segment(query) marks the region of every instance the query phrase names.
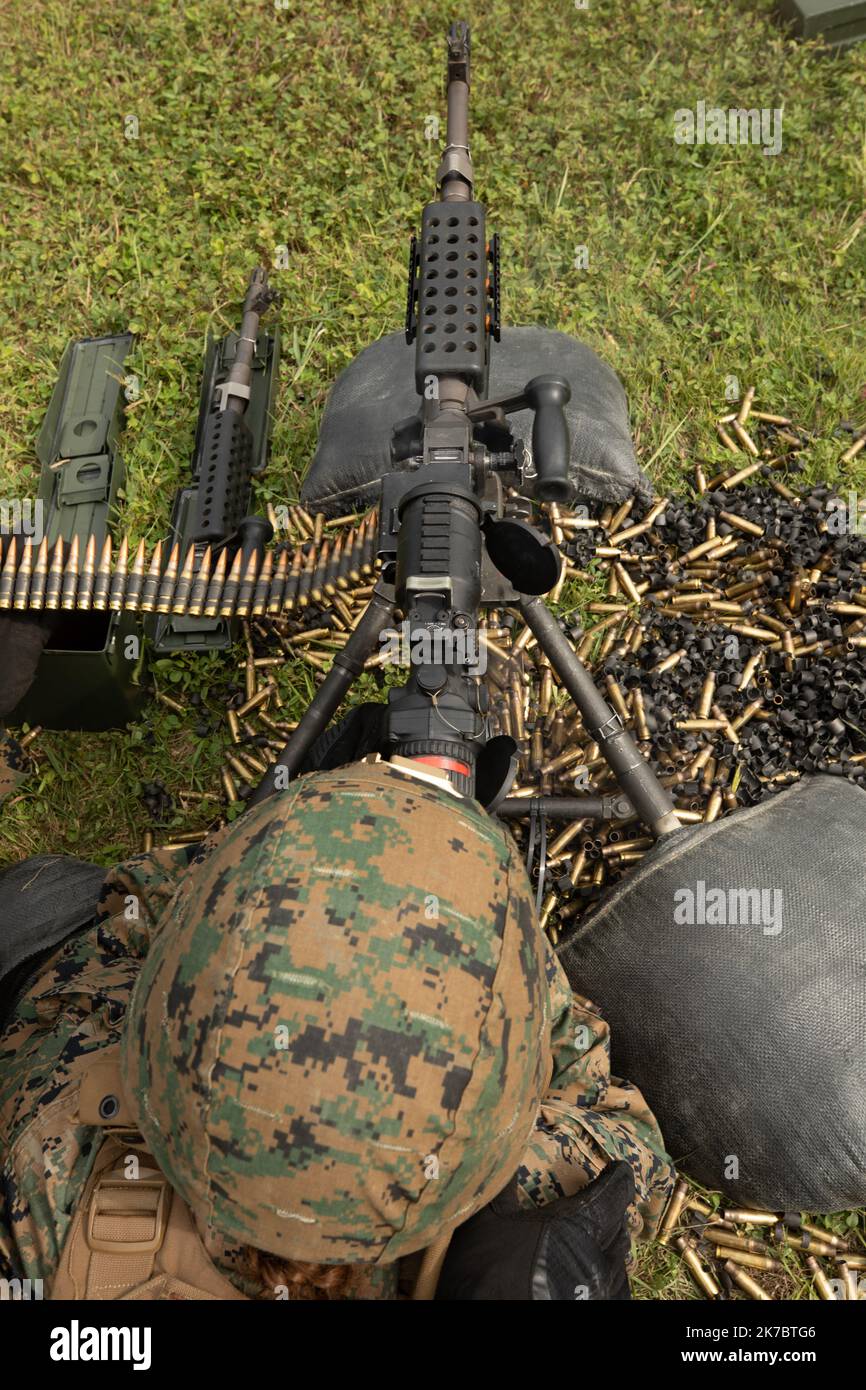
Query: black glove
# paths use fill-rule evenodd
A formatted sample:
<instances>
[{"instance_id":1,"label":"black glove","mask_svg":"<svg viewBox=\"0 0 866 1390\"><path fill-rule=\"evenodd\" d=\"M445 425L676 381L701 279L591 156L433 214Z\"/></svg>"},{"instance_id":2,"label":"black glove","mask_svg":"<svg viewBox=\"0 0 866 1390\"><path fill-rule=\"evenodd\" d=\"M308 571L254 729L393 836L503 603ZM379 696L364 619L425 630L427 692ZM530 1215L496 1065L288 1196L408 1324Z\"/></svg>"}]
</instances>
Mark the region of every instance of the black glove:
<instances>
[{"instance_id":1,"label":"black glove","mask_svg":"<svg viewBox=\"0 0 866 1390\"><path fill-rule=\"evenodd\" d=\"M628 1300L630 1296L625 1262L630 1248L625 1213L634 1196L634 1179L629 1165L621 1161L610 1164L598 1178L577 1194L528 1211L518 1206L516 1177L501 1194L454 1232L437 1286L436 1300L523 1301Z\"/></svg>"},{"instance_id":2,"label":"black glove","mask_svg":"<svg viewBox=\"0 0 866 1390\"><path fill-rule=\"evenodd\" d=\"M24 696L32 683L43 649L51 634L55 619L54 614L39 618L31 617L23 613L6 612L0 615L0 718L7 716Z\"/></svg>"}]
</instances>

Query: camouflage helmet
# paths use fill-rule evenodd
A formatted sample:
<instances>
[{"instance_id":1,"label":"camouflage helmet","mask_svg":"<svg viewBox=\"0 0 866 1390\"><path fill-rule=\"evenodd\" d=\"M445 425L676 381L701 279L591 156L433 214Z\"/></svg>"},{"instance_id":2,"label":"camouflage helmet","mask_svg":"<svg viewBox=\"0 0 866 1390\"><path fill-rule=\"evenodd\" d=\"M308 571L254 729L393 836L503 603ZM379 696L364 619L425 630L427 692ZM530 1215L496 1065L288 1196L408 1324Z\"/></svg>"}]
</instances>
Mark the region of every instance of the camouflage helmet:
<instances>
[{"instance_id":1,"label":"camouflage helmet","mask_svg":"<svg viewBox=\"0 0 866 1390\"><path fill-rule=\"evenodd\" d=\"M192 1210L199 1228L297 1261L385 1263L424 1247L497 1194L518 1168L550 1070L550 1020L542 941L525 872L513 841L478 806L384 764L359 764L302 778L206 841L160 921L130 1002L122 1043L124 1083L151 1153Z\"/></svg>"}]
</instances>

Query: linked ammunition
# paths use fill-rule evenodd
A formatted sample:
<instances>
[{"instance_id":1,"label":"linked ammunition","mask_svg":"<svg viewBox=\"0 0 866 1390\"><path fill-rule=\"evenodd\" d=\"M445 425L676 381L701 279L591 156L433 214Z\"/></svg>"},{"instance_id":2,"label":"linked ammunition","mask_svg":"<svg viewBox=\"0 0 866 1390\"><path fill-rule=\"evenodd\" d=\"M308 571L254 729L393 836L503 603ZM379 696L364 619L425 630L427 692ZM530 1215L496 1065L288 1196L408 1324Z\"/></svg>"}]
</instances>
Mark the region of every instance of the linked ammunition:
<instances>
[{"instance_id":1,"label":"linked ammunition","mask_svg":"<svg viewBox=\"0 0 866 1390\"><path fill-rule=\"evenodd\" d=\"M314 603L321 603L328 581L328 569L330 562L330 543L326 541L317 555L311 552L310 556L311 568L311 576L309 584L309 600Z\"/></svg>"},{"instance_id":2,"label":"linked ammunition","mask_svg":"<svg viewBox=\"0 0 866 1390\"><path fill-rule=\"evenodd\" d=\"M127 611L134 611L138 610L145 571L145 543L143 539L139 544L134 560L127 577L124 607Z\"/></svg>"},{"instance_id":3,"label":"linked ammunition","mask_svg":"<svg viewBox=\"0 0 866 1390\"><path fill-rule=\"evenodd\" d=\"M12 606L17 568L17 559L18 539L14 533L11 538L0 576L0 610L8 609Z\"/></svg>"},{"instance_id":4,"label":"linked ammunition","mask_svg":"<svg viewBox=\"0 0 866 1390\"><path fill-rule=\"evenodd\" d=\"M76 606L79 610L90 610L95 579L96 556L95 551L95 537L92 532L87 539L78 588Z\"/></svg>"},{"instance_id":5,"label":"linked ammunition","mask_svg":"<svg viewBox=\"0 0 866 1390\"><path fill-rule=\"evenodd\" d=\"M315 553L312 549L305 558L302 567L298 584L296 603L299 608L304 609L310 603L310 593L315 567Z\"/></svg>"},{"instance_id":6,"label":"linked ammunition","mask_svg":"<svg viewBox=\"0 0 866 1390\"><path fill-rule=\"evenodd\" d=\"M44 607L49 610L55 610L59 607L62 589L64 565L64 542L59 536L55 543L52 559L46 583L45 600ZM0 609L3 605L3 585L2 578L0 578Z\"/></svg>"},{"instance_id":7,"label":"linked ammunition","mask_svg":"<svg viewBox=\"0 0 866 1390\"><path fill-rule=\"evenodd\" d=\"M103 611L107 608L111 578L112 542L110 534L105 536L96 571L92 600L92 606L94 610Z\"/></svg>"},{"instance_id":8,"label":"linked ammunition","mask_svg":"<svg viewBox=\"0 0 866 1390\"><path fill-rule=\"evenodd\" d=\"M267 610L273 575L273 558L271 550L266 550L261 569L255 586L251 611L254 616L263 616Z\"/></svg>"},{"instance_id":9,"label":"linked ammunition","mask_svg":"<svg viewBox=\"0 0 866 1390\"><path fill-rule=\"evenodd\" d=\"M30 586L29 605L31 609L40 610L43 606L48 569L48 543L47 538L44 534L38 549Z\"/></svg>"},{"instance_id":10,"label":"linked ammunition","mask_svg":"<svg viewBox=\"0 0 866 1390\"><path fill-rule=\"evenodd\" d=\"M204 606L204 616L208 618L215 618L219 616L227 565L227 551L223 548L219 553L209 581Z\"/></svg>"},{"instance_id":11,"label":"linked ammunition","mask_svg":"<svg viewBox=\"0 0 866 1390\"><path fill-rule=\"evenodd\" d=\"M25 543L22 547L22 556L18 566L15 582L13 604L16 609L22 609L28 606L32 568L32 561L33 549L31 545Z\"/></svg>"},{"instance_id":12,"label":"linked ammunition","mask_svg":"<svg viewBox=\"0 0 866 1390\"><path fill-rule=\"evenodd\" d=\"M221 617L230 618L234 617L241 582L242 574L243 555L241 550L236 550L227 578L223 584L218 606L218 612Z\"/></svg>"},{"instance_id":13,"label":"linked ammunition","mask_svg":"<svg viewBox=\"0 0 866 1390\"><path fill-rule=\"evenodd\" d=\"M175 588L179 571L179 543L175 542L172 547L166 567L162 574L158 587L155 607L155 611L164 614L171 612Z\"/></svg>"},{"instance_id":14,"label":"linked ammunition","mask_svg":"<svg viewBox=\"0 0 866 1390\"><path fill-rule=\"evenodd\" d=\"M123 608L127 578L128 556L128 538L124 536L121 542L110 583L108 605L112 611L119 611Z\"/></svg>"},{"instance_id":15,"label":"linked ammunition","mask_svg":"<svg viewBox=\"0 0 866 1390\"><path fill-rule=\"evenodd\" d=\"M269 616L278 616L281 610L288 573L289 560L287 551L283 549L279 553L269 586L266 605L266 611ZM258 594L257 596L256 611L258 611Z\"/></svg>"},{"instance_id":16,"label":"linked ammunition","mask_svg":"<svg viewBox=\"0 0 866 1390\"><path fill-rule=\"evenodd\" d=\"M240 559L238 569L241 576L236 599L233 609L233 616L237 618L248 618L253 600L258 576L260 559L258 550L253 549L244 563L242 552L238 552Z\"/></svg>"},{"instance_id":17,"label":"linked ammunition","mask_svg":"<svg viewBox=\"0 0 866 1390\"><path fill-rule=\"evenodd\" d=\"M162 541L157 541L141 590L140 606L141 612L155 612L159 589L162 561Z\"/></svg>"},{"instance_id":18,"label":"linked ammunition","mask_svg":"<svg viewBox=\"0 0 866 1390\"><path fill-rule=\"evenodd\" d=\"M71 610L75 608L78 585L78 578L80 558L79 553L79 539L78 534L74 535L70 544L63 576L63 582L61 596L61 607L66 610Z\"/></svg>"}]
</instances>

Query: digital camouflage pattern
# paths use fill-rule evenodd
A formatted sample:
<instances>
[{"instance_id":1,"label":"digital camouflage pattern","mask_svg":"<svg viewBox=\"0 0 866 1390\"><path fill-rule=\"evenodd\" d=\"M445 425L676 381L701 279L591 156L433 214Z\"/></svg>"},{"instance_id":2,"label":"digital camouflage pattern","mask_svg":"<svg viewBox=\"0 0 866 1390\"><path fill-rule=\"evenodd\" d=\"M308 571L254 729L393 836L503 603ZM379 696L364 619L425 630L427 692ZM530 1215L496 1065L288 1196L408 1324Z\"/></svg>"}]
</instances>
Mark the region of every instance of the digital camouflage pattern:
<instances>
[{"instance_id":1,"label":"digital camouflage pattern","mask_svg":"<svg viewBox=\"0 0 866 1390\"><path fill-rule=\"evenodd\" d=\"M0 805L19 785L26 777L29 771L28 760L18 741L10 734L0 728Z\"/></svg>"},{"instance_id":2,"label":"digital camouflage pattern","mask_svg":"<svg viewBox=\"0 0 866 1390\"><path fill-rule=\"evenodd\" d=\"M102 1133L77 1122L77 1088L89 1054L124 1039L130 1094L149 1093L142 1127L183 1196L188 1183L203 1240L216 1265L246 1293L238 1266L241 1240L279 1251L271 1236L298 1226L305 1258L322 1243L336 1262L348 1235L356 1259L381 1261L370 1273L368 1296L396 1295L396 1256L431 1239L436 1225L461 1220L518 1171L521 1199L528 1204L575 1192L615 1157L630 1161L638 1189L629 1220L634 1234L653 1233L673 1180L653 1117L638 1092L609 1075L607 1026L589 1004L574 999L560 967L522 911L529 890L510 837L476 807L387 769L357 768L301 779L287 796L296 805L291 834L281 805L278 835L267 804L193 850L140 856L113 870L103 891L99 922L56 951L32 983L0 1041L0 1136L5 1219L0 1225L0 1275L50 1279ZM531 1104L503 1106L502 1078L532 1074L536 1090ZM185 932L206 969L199 997L176 938ZM410 806L447 833L419 845L405 811ZM470 842L508 896L507 906L466 862ZM509 1021L502 1006L512 988L534 1008ZM461 1145L472 1166L468 1190L453 1169L454 1145ZM188 1087L162 1067L175 1050L189 1070ZM470 1124L469 1100L498 1114L495 1136L483 1109ZM304 1222L282 1215L285 1185ZM403 872L398 886L387 866L401 846ZM471 1052L469 1010L484 1005ZM542 950L547 997L532 972ZM368 1230L361 1229L358 1204L374 1213ZM275 1087L275 1078L295 1073L299 1086ZM421 1194L399 1230L392 1229L416 1193ZM486 892L487 942L477 916ZM480 1122L491 1156L474 1140ZM546 1043L534 1041L545 1013ZM337 1223L340 1205L348 1222L341 1236ZM547 1053L543 1078L532 1068ZM385 826L382 796L392 807ZM402 1089L402 1113L391 1106Z\"/></svg>"},{"instance_id":3,"label":"digital camouflage pattern","mask_svg":"<svg viewBox=\"0 0 866 1390\"><path fill-rule=\"evenodd\" d=\"M193 1211L199 1225L302 1261L387 1263L425 1246L493 1197L513 1173L525 1149L550 1066L548 997L541 940L525 875L509 838L479 807L385 765L357 765L295 782L284 794L249 811L213 844L198 873L179 889L134 991L121 1052L127 1090L151 1153Z\"/></svg>"}]
</instances>

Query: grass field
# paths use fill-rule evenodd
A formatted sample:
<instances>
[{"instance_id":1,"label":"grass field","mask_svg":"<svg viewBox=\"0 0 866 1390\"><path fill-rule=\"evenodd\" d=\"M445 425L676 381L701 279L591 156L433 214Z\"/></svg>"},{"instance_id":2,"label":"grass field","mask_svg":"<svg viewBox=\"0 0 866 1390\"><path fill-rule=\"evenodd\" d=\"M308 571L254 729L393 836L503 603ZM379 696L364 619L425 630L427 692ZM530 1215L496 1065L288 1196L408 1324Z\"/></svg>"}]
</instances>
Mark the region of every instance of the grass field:
<instances>
[{"instance_id":1,"label":"grass field","mask_svg":"<svg viewBox=\"0 0 866 1390\"><path fill-rule=\"evenodd\" d=\"M189 466L206 332L232 327L251 265L287 246L290 265L277 272L285 346L272 464L258 496L277 504L292 501L313 451L326 392L335 374L363 345L402 324L407 239L432 191L440 141L426 140L427 118L442 111L443 35L456 10L438 0L393 3L200 3L6 0L0 25L0 495L23 498L36 490L33 444L67 340L131 327L140 336L133 363L142 393L128 414L124 527L135 540L165 536L171 498ZM757 387L757 407L785 413L816 433L805 475L866 490L866 450L846 472L837 461L851 439L838 426L866 424L866 44L837 60L782 36L766 1L717 5L632 0L580 10L566 0L495 0L461 10L473 25L472 149L481 200L503 238L504 318L568 330L584 339L616 369L627 387L637 450L659 490L683 490L695 461L722 462L712 421L725 409L728 379ZM211 784L222 760L222 736L195 737L187 720L155 706L138 726L104 735L44 734L40 770L0 820L0 863L50 849L110 863L139 848L146 823L139 783L159 776L170 789ZM673 113L700 102L722 107L784 108L782 151L769 158L754 146L676 144ZM213 701L225 668L217 659L166 664L159 681ZM672 1257L656 1251L643 1264L638 1292L647 1297L694 1296ZM290 712L309 698L308 678L294 669L279 677Z\"/></svg>"}]
</instances>

